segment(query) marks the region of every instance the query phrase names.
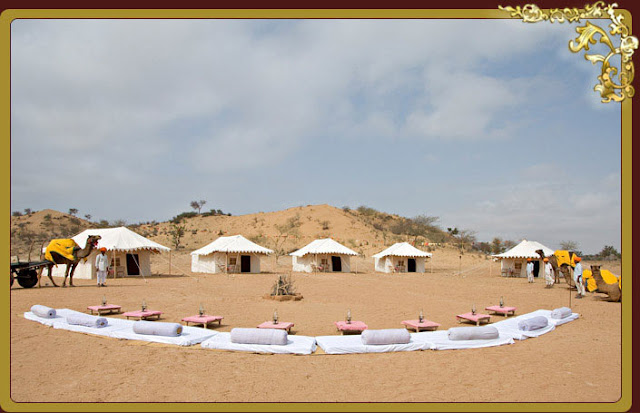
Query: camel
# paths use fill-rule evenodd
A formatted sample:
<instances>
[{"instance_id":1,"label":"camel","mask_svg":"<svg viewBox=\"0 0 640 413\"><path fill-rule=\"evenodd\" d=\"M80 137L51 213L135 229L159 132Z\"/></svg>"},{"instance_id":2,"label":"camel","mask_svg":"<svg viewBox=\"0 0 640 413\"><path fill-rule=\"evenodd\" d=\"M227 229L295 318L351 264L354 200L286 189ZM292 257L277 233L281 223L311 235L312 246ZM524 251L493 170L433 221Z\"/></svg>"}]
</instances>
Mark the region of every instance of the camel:
<instances>
[{"instance_id":1,"label":"camel","mask_svg":"<svg viewBox=\"0 0 640 413\"><path fill-rule=\"evenodd\" d=\"M72 260L53 251L50 252L53 259L46 267L48 271L48 276L54 287L58 286L54 281L52 277L52 269L55 264L65 264L66 266L65 276L62 287L66 287L66 280L69 275L69 286L74 287L72 280L73 280L73 275L78 264L81 259L88 257L92 250L96 247L98 242L102 237L98 235L90 235L87 239L85 246L81 250L78 246L73 249L73 255L74 259ZM38 287L40 287L40 281L43 270L38 273ZM53 241L52 241L47 248L48 250Z\"/></svg>"},{"instance_id":2,"label":"camel","mask_svg":"<svg viewBox=\"0 0 640 413\"><path fill-rule=\"evenodd\" d=\"M555 283L559 282L560 273L562 273L564 277L567 284L568 284L571 290L576 288L572 275L572 269L573 269L570 265L566 264L559 265L557 258L554 254L547 257L554 271L555 277ZM535 251L543 259L545 258L544 251L541 249ZM570 259L575 255L573 252L569 252Z\"/></svg>"},{"instance_id":3,"label":"camel","mask_svg":"<svg viewBox=\"0 0 640 413\"><path fill-rule=\"evenodd\" d=\"M591 265L592 276L596 282L597 288L597 292L603 293L608 295L607 301L613 302L617 302L621 301L621 291L620 287L618 283L608 284L605 282L600 272L600 265Z\"/></svg>"}]
</instances>

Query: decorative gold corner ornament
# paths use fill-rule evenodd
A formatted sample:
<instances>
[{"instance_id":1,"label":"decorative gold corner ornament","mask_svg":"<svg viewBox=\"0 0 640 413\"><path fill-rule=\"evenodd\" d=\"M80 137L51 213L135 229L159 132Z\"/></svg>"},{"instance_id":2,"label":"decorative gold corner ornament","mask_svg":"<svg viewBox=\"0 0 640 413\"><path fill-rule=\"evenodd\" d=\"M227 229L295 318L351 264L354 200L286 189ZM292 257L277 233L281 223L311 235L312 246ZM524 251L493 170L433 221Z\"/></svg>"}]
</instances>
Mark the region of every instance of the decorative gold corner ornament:
<instances>
[{"instance_id":1,"label":"decorative gold corner ornament","mask_svg":"<svg viewBox=\"0 0 640 413\"><path fill-rule=\"evenodd\" d=\"M585 54L585 59L590 61L594 64L601 62L601 73L598 77L600 84L595 85L594 90L599 92L603 103L614 101L620 102L627 98L632 98L635 92L632 83L634 76L634 65L632 59L633 54L639 45L638 38L631 35L631 29L623 22L624 16L615 13L614 8L619 6L615 3L606 5L603 1L598 1L592 5L585 5L585 9L571 8L543 10L533 4L528 4L522 7L499 6L500 9L511 13L511 17L522 18L523 22L532 23L543 21L557 22L562 23L566 21L572 23L587 19L608 18L612 21L609 32L612 36L621 35L620 47L616 48L604 29L587 21L585 25L577 27L576 32L580 34L576 39L569 41L569 50L576 53L583 49L588 52L590 44L597 44L595 36L599 35L599 41L609 47L610 51L606 56L598 54ZM611 64L611 58L620 54L622 66L620 70Z\"/></svg>"}]
</instances>

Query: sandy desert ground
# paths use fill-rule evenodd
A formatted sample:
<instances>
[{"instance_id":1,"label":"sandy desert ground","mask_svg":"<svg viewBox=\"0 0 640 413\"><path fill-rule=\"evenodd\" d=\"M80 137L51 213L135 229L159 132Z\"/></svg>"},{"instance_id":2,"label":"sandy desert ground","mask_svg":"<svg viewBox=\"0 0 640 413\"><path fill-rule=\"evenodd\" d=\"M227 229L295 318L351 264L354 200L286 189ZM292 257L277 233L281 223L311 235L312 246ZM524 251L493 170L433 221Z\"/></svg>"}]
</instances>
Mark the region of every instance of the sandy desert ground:
<instances>
[{"instance_id":1,"label":"sandy desert ground","mask_svg":"<svg viewBox=\"0 0 640 413\"><path fill-rule=\"evenodd\" d=\"M621 397L621 304L604 301L599 294L589 294L586 299L572 301L574 311L581 314L580 319L541 337L506 346L482 349L351 355L326 355L320 350L311 356L265 355L208 350L195 346L187 348L112 339L53 329L22 318L34 303L83 311L89 305L99 304L104 293L109 303L121 304L124 310L137 309L144 298L150 308L164 311L163 321L179 322L182 317L196 313L201 302L207 312L225 316L219 331L229 331L234 327L252 327L270 318L275 307L282 321L293 321L295 334L312 336L336 334L332 321L343 319L349 307L355 319L366 321L370 328L399 328L401 319L415 318L422 307L427 318L442 324L442 330L456 325L455 314L497 303L502 295L507 305L518 306L518 314L568 305L571 294L563 283L547 291L541 279L531 285L524 279L499 277L495 263L490 277L488 260L465 254L462 266L473 270L453 276L458 264L451 253L449 260L434 260L433 273L419 274L373 274L369 260L357 258L366 273L305 275L293 273L297 289L305 298L298 302L276 302L262 298L277 277L268 258L262 274L225 275L165 274L148 278L109 279L107 288L97 288L91 280L76 280L76 288L54 288L50 285L26 290L14 283L11 292L11 398L17 402L526 402L614 402ZM188 268L188 253L172 257L174 268ZM282 257L278 270L287 270L288 257ZM604 265L620 274L620 263ZM158 268L166 264L156 260Z\"/></svg>"}]
</instances>

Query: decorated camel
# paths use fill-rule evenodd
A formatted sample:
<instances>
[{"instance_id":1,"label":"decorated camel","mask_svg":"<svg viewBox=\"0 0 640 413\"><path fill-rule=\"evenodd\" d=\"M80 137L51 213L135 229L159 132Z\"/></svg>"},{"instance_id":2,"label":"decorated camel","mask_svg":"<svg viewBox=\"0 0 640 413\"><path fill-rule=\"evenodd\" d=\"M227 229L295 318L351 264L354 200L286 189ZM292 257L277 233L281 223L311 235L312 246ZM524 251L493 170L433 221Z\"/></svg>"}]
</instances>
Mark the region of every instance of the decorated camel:
<instances>
[{"instance_id":1,"label":"decorated camel","mask_svg":"<svg viewBox=\"0 0 640 413\"><path fill-rule=\"evenodd\" d=\"M66 281L69 276L69 285L73 287L73 275L80 260L88 257L93 249L96 248L98 241L102 238L98 235L89 235L84 248L80 248L72 239L55 239L50 242L45 251L45 260L50 262L46 267L48 271L48 276L54 286L57 287L52 277L52 269L54 265L61 264L66 264L65 276L62 287L66 287ZM40 281L43 270L38 273L38 287L40 287Z\"/></svg>"},{"instance_id":2,"label":"decorated camel","mask_svg":"<svg viewBox=\"0 0 640 413\"><path fill-rule=\"evenodd\" d=\"M575 253L564 250L559 250L547 257L554 271L556 284L558 282L560 273L562 273L566 282L572 290L576 287L572 276L572 271L575 264L573 260ZM543 259L545 258L545 254L541 248L535 252Z\"/></svg>"},{"instance_id":3,"label":"decorated camel","mask_svg":"<svg viewBox=\"0 0 640 413\"><path fill-rule=\"evenodd\" d=\"M591 265L591 274L596 283L597 287L597 292L603 293L608 295L607 301L616 302L621 301L621 286L620 281L609 284L604 280L600 270L601 265Z\"/></svg>"}]
</instances>

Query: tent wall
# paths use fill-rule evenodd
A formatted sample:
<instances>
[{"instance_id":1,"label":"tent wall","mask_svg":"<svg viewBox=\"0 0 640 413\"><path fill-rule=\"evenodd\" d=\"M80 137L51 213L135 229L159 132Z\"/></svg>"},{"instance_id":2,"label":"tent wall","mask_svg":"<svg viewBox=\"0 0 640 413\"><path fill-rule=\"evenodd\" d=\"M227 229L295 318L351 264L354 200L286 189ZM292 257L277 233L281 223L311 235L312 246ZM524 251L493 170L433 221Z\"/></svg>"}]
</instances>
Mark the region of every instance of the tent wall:
<instances>
[{"instance_id":1,"label":"tent wall","mask_svg":"<svg viewBox=\"0 0 640 413\"><path fill-rule=\"evenodd\" d=\"M527 262L526 258L505 258L501 260L501 276L507 276L511 275L515 277L526 277L526 268ZM544 277L543 268L544 262L541 260L536 260L539 261L540 269L539 277Z\"/></svg>"},{"instance_id":2,"label":"tent wall","mask_svg":"<svg viewBox=\"0 0 640 413\"><path fill-rule=\"evenodd\" d=\"M74 279L96 279L95 261L98 251L92 251L87 260L82 259L78 265L74 273ZM112 267L116 272L117 276L129 276L127 265L127 253L119 251L115 253L111 251L107 251L107 255L111 261L115 255L117 265ZM151 271L150 260L151 252L147 250L132 251L130 254L137 254L140 275L145 276L151 275ZM52 268L52 276L64 277L66 269L66 265L60 264ZM46 269L42 274L46 276Z\"/></svg>"},{"instance_id":3,"label":"tent wall","mask_svg":"<svg viewBox=\"0 0 640 413\"><path fill-rule=\"evenodd\" d=\"M214 274L217 273L225 273L225 265L230 264L232 258L236 258L236 268L235 273L240 273L241 256L250 256L250 273L260 273L260 266L261 254L229 253L228 256L229 260L227 260L227 254L222 252L214 252L216 253L205 255L192 255L191 271L193 272Z\"/></svg>"},{"instance_id":4,"label":"tent wall","mask_svg":"<svg viewBox=\"0 0 640 413\"><path fill-rule=\"evenodd\" d=\"M350 263L350 255L332 254L311 254L307 254L301 257L292 256L292 270L295 272L303 272L312 273L314 270L312 265L321 265L323 258L327 261L329 268L328 272L333 272L332 261L331 257L336 256L340 257L341 263L341 272L351 272Z\"/></svg>"},{"instance_id":5,"label":"tent wall","mask_svg":"<svg viewBox=\"0 0 640 413\"><path fill-rule=\"evenodd\" d=\"M408 259L411 258L415 259L416 263L416 273L425 273L426 259L425 257L407 257L391 256L393 255L380 258L375 258L375 271L387 273L392 273L394 267L398 265L398 261L404 261L405 272L408 267Z\"/></svg>"}]
</instances>

